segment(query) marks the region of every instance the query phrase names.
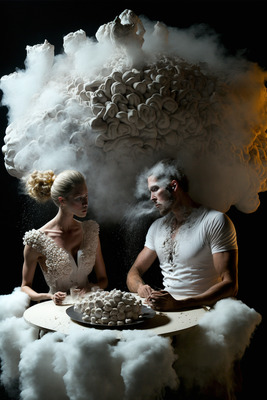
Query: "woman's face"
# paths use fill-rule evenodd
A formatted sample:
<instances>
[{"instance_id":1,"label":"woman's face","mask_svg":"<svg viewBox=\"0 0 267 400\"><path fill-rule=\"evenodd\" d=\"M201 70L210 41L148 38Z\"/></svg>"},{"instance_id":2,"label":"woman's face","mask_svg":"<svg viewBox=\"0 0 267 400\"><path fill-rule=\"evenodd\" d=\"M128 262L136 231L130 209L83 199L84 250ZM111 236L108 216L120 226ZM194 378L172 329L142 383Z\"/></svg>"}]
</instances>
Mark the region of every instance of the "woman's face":
<instances>
[{"instance_id":1,"label":"woman's face","mask_svg":"<svg viewBox=\"0 0 267 400\"><path fill-rule=\"evenodd\" d=\"M79 217L85 217L87 212L88 204L88 191L87 187L85 183L82 184L78 185L77 185L68 196L64 200L65 207L67 207L69 211L70 212Z\"/></svg>"}]
</instances>

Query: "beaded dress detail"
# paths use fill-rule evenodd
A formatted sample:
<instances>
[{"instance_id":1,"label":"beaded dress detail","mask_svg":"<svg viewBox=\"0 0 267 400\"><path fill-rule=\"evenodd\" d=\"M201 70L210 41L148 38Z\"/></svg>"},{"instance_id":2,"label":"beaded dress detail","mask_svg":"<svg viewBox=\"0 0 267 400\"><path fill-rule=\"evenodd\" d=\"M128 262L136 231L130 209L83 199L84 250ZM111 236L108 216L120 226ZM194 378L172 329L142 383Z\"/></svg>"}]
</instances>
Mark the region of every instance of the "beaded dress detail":
<instances>
[{"instance_id":1,"label":"beaded dress detail","mask_svg":"<svg viewBox=\"0 0 267 400\"><path fill-rule=\"evenodd\" d=\"M59 290L67 290L74 285L81 285L86 283L88 275L90 274L95 264L97 245L98 245L99 225L93 220L82 222L83 232L83 237L82 242L77 254L77 263L69 252L58 246L56 242L42 231L33 229L25 233L22 244L30 246L45 257L45 262L40 264L44 277L51 293L54 293Z\"/></svg>"}]
</instances>

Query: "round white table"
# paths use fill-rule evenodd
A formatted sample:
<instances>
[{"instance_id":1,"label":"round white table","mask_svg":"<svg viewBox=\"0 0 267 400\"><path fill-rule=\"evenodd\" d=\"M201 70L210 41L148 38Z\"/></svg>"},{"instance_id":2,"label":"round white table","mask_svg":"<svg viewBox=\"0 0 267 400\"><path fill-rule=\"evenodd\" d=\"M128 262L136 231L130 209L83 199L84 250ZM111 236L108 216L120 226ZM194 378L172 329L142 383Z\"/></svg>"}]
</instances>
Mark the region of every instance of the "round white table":
<instances>
[{"instance_id":1,"label":"round white table","mask_svg":"<svg viewBox=\"0 0 267 400\"><path fill-rule=\"evenodd\" d=\"M56 331L65 334L69 334L72 327L75 326L81 330L93 329L89 326L85 326L74 321L67 315L66 310L72 305L71 298L66 298L66 304L59 306L55 305L53 301L45 301L28 308L24 313L24 318L26 322L41 329L52 331ZM204 308L199 308L191 310L176 312L156 312L155 316L152 318L145 319L143 323L131 326L133 329L149 331L155 334L165 336L171 336L176 335L180 332L193 327L197 325L200 318L204 315L207 310ZM120 337L122 329L115 330ZM101 329L100 325L97 329Z\"/></svg>"}]
</instances>

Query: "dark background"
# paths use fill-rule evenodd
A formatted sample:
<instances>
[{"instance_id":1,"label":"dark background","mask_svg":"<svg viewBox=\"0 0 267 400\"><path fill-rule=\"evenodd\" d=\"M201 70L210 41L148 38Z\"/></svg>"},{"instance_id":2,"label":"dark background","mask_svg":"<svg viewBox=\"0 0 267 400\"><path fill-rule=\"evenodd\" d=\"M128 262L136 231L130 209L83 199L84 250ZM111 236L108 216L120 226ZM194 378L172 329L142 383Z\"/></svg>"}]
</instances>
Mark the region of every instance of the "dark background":
<instances>
[{"instance_id":1,"label":"dark background","mask_svg":"<svg viewBox=\"0 0 267 400\"><path fill-rule=\"evenodd\" d=\"M96 1L59 1L0 1L1 30L0 35L0 76L14 72L16 68L23 68L26 55L25 46L41 43L46 39L55 46L55 54L62 52L63 36L79 29L83 29L89 37L94 35L99 26L112 20L126 8L131 9L138 15L143 14L153 21L161 21L170 26L185 28L194 24L205 23L217 32L222 43L230 54L235 54L241 50L247 59L258 63L262 68L267 69L266 36L266 1L164 1L160 2L148 1ZM263 320L255 333L251 344L242 361L243 389L240 398L262 399L266 397L267 360L266 331L266 285L265 281L266 259L266 236L267 192L260 194L261 204L258 210L252 214L244 214L238 211L234 207L229 210L228 214L236 226L239 248L239 283L240 287L238 296L242 301L262 314ZM56 210L52 205L39 206L24 196L21 192L18 181L6 172L2 155L0 154L1 206L1 267L0 294L8 294L21 283L21 271L23 259L22 237L25 231L42 225L55 214ZM135 233L127 234L122 226L101 224L101 242L110 282L110 286L125 289L125 280L127 272L135 256L142 247L148 221L144 221ZM0 107L0 146L2 147L7 122L6 115L8 110L4 107ZM41 290L46 290L41 273L37 273L35 287ZM160 282L156 265L149 277L157 286ZM0 398L4 397L4 392L0 390Z\"/></svg>"}]
</instances>

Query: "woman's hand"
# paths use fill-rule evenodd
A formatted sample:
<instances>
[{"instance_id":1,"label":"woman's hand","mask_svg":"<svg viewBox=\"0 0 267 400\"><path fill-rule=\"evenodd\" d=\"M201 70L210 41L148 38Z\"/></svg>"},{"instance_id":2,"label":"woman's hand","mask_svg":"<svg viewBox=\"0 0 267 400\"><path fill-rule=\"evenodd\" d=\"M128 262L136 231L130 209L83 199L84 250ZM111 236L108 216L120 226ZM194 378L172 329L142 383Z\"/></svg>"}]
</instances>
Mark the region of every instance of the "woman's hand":
<instances>
[{"instance_id":1,"label":"woman's hand","mask_svg":"<svg viewBox=\"0 0 267 400\"><path fill-rule=\"evenodd\" d=\"M65 298L66 298L66 294L65 292L61 292L59 291L52 295L52 299L56 305L61 305Z\"/></svg>"}]
</instances>

